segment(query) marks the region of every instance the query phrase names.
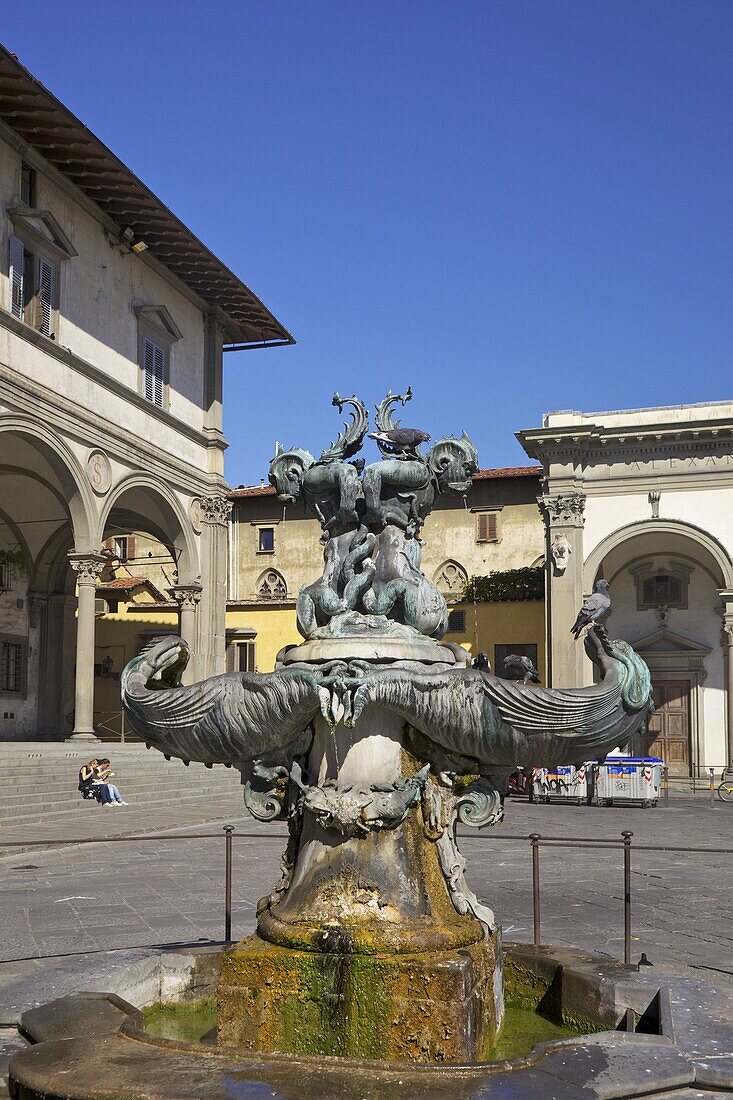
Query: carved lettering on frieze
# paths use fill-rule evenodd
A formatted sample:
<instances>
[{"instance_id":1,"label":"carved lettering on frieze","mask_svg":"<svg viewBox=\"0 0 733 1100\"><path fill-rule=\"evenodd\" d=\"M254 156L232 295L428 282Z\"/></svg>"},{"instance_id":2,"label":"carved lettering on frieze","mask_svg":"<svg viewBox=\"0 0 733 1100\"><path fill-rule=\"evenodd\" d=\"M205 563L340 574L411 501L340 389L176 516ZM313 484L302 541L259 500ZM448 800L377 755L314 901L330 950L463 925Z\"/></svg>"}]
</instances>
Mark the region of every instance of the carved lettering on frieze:
<instances>
[{"instance_id":1,"label":"carved lettering on frieze","mask_svg":"<svg viewBox=\"0 0 733 1100\"><path fill-rule=\"evenodd\" d=\"M609 461L608 454L595 454L589 456L585 472L586 478L602 478L635 475L643 476L650 473L679 475L690 471L711 470L730 470L733 466L733 453L701 454L655 454L645 457L643 453L638 452L633 456L620 454Z\"/></svg>"}]
</instances>

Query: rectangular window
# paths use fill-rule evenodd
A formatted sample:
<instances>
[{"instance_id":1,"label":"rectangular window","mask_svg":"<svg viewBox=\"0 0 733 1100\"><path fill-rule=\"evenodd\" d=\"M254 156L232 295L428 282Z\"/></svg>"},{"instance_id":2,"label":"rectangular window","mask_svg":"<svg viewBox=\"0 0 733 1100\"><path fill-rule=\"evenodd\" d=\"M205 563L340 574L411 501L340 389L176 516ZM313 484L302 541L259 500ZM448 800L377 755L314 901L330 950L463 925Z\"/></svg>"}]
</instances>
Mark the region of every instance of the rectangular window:
<instances>
[{"instance_id":1,"label":"rectangular window","mask_svg":"<svg viewBox=\"0 0 733 1100\"><path fill-rule=\"evenodd\" d=\"M255 642L250 640L235 640L230 642L227 648L227 672L233 672L252 673L256 671L255 664Z\"/></svg>"},{"instance_id":2,"label":"rectangular window","mask_svg":"<svg viewBox=\"0 0 733 1100\"><path fill-rule=\"evenodd\" d=\"M499 537L499 514L496 512L478 512L476 515L476 542L489 542L498 541Z\"/></svg>"},{"instance_id":3,"label":"rectangular window","mask_svg":"<svg viewBox=\"0 0 733 1100\"><path fill-rule=\"evenodd\" d=\"M55 338L54 315L57 281L56 265L43 256L30 250L18 236L10 235L9 247L10 312L49 338Z\"/></svg>"},{"instance_id":4,"label":"rectangular window","mask_svg":"<svg viewBox=\"0 0 733 1100\"><path fill-rule=\"evenodd\" d=\"M21 202L24 207L35 208L37 203L36 171L23 161L21 167Z\"/></svg>"},{"instance_id":5,"label":"rectangular window","mask_svg":"<svg viewBox=\"0 0 733 1100\"><path fill-rule=\"evenodd\" d=\"M465 623L465 611L461 610L449 612L447 631L450 633L464 633L466 628Z\"/></svg>"},{"instance_id":6,"label":"rectangular window","mask_svg":"<svg viewBox=\"0 0 733 1100\"><path fill-rule=\"evenodd\" d=\"M274 528L268 527L259 529L258 538L258 550L262 553L271 553L275 551L274 540L275 533Z\"/></svg>"},{"instance_id":7,"label":"rectangular window","mask_svg":"<svg viewBox=\"0 0 733 1100\"><path fill-rule=\"evenodd\" d=\"M128 539L125 535L120 537L115 537L113 541L114 543L114 553L121 563L126 561L128 557Z\"/></svg>"},{"instance_id":8,"label":"rectangular window","mask_svg":"<svg viewBox=\"0 0 733 1100\"><path fill-rule=\"evenodd\" d=\"M12 587L12 567L9 561L0 561L0 592L9 591Z\"/></svg>"},{"instance_id":9,"label":"rectangular window","mask_svg":"<svg viewBox=\"0 0 733 1100\"><path fill-rule=\"evenodd\" d=\"M165 387L167 379L167 349L144 335L142 342L142 385L143 393L146 399L157 406L162 408L164 404Z\"/></svg>"},{"instance_id":10,"label":"rectangular window","mask_svg":"<svg viewBox=\"0 0 733 1100\"><path fill-rule=\"evenodd\" d=\"M26 664L26 639L20 638L8 637L0 640L0 692L4 693L19 694L25 694Z\"/></svg>"},{"instance_id":11,"label":"rectangular window","mask_svg":"<svg viewBox=\"0 0 733 1100\"><path fill-rule=\"evenodd\" d=\"M534 667L537 668L537 644L531 643L513 643L509 644L498 644L494 646L494 674L502 678L512 678L507 676L504 666L504 660L509 655L526 656L530 658Z\"/></svg>"}]
</instances>

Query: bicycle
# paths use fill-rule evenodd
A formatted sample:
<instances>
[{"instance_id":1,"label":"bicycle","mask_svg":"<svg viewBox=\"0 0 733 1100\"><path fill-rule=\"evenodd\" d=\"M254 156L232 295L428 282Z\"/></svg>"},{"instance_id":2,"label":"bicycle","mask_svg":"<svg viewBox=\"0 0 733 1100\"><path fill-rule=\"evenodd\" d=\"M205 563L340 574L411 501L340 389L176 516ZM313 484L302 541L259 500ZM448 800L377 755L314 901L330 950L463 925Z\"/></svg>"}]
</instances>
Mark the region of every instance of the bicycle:
<instances>
[{"instance_id":1,"label":"bicycle","mask_svg":"<svg viewBox=\"0 0 733 1100\"><path fill-rule=\"evenodd\" d=\"M721 782L717 789L718 797L722 802L733 802L733 779L725 780Z\"/></svg>"}]
</instances>

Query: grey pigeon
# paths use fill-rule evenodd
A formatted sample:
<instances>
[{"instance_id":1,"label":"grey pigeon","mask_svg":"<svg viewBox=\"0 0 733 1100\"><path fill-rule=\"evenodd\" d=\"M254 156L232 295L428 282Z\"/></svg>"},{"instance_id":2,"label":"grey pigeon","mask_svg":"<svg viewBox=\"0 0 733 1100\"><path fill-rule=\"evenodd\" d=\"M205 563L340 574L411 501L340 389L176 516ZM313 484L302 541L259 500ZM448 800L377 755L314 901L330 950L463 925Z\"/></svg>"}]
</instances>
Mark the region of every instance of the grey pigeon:
<instances>
[{"instance_id":1,"label":"grey pigeon","mask_svg":"<svg viewBox=\"0 0 733 1100\"><path fill-rule=\"evenodd\" d=\"M504 659L503 665L506 678L514 680L522 680L525 685L529 682L540 683L540 678L537 671L529 657L515 654L509 654Z\"/></svg>"},{"instance_id":2,"label":"grey pigeon","mask_svg":"<svg viewBox=\"0 0 733 1100\"><path fill-rule=\"evenodd\" d=\"M377 431L369 433L369 437L375 440L379 446L389 452L415 452L421 443L430 441L430 435L420 429L408 428L396 428L388 431Z\"/></svg>"},{"instance_id":3,"label":"grey pigeon","mask_svg":"<svg viewBox=\"0 0 733 1100\"><path fill-rule=\"evenodd\" d=\"M482 651L477 654L472 663L472 667L479 670L489 672L491 671L490 663L486 652Z\"/></svg>"},{"instance_id":4,"label":"grey pigeon","mask_svg":"<svg viewBox=\"0 0 733 1100\"><path fill-rule=\"evenodd\" d=\"M573 626L571 630L576 640L580 637L582 630L599 622L609 611L611 604L608 581L601 579L596 583L594 593L585 600Z\"/></svg>"}]
</instances>

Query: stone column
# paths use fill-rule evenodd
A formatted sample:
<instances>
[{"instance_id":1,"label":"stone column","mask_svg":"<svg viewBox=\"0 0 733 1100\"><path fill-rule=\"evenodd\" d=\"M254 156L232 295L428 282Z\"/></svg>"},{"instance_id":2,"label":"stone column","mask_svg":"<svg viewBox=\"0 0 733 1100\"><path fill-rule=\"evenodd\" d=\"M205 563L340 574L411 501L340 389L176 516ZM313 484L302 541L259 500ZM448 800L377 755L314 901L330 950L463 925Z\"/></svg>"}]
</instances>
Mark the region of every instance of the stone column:
<instances>
[{"instance_id":1,"label":"stone column","mask_svg":"<svg viewBox=\"0 0 733 1100\"><path fill-rule=\"evenodd\" d=\"M186 669L182 678L184 683L196 682L193 675L196 664L197 632L197 608L201 598L203 587L200 583L195 582L188 584L183 584L172 587L168 591L178 604L179 610L179 635L188 644L193 658Z\"/></svg>"},{"instance_id":2,"label":"stone column","mask_svg":"<svg viewBox=\"0 0 733 1100\"><path fill-rule=\"evenodd\" d=\"M584 563L583 536L585 495L579 491L571 490L563 493L549 493L537 498L546 526L547 610L548 635L547 640L548 684L556 688L582 686L586 677L584 648L581 642L576 642L570 632L583 600L583 569Z\"/></svg>"},{"instance_id":3,"label":"stone column","mask_svg":"<svg viewBox=\"0 0 733 1100\"><path fill-rule=\"evenodd\" d=\"M197 680L225 672L225 660L228 522L232 506L223 485L220 490L201 497L202 526L201 547L201 562L203 587L197 632Z\"/></svg>"},{"instance_id":4,"label":"stone column","mask_svg":"<svg viewBox=\"0 0 733 1100\"><path fill-rule=\"evenodd\" d=\"M733 592L725 591L720 594L723 598L723 629L722 638L725 649L726 667L726 764L727 769L733 769Z\"/></svg>"},{"instance_id":5,"label":"stone column","mask_svg":"<svg viewBox=\"0 0 733 1100\"><path fill-rule=\"evenodd\" d=\"M66 740L98 741L93 726L95 618L95 599L97 578L108 561L103 555L95 551L79 553L73 551L68 554L71 567L76 573L78 593L75 690L75 718L73 735Z\"/></svg>"}]
</instances>

